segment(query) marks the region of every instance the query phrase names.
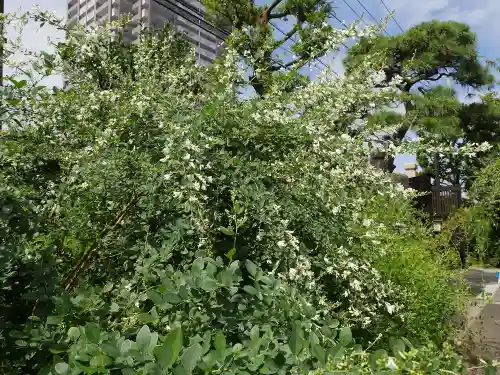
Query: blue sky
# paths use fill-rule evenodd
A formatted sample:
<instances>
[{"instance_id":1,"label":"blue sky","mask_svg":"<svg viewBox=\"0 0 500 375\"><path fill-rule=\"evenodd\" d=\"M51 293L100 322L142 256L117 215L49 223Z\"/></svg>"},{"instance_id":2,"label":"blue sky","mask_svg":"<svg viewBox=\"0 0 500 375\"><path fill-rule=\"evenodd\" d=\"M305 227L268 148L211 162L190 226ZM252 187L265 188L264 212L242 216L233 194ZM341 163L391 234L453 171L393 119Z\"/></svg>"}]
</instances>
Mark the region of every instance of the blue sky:
<instances>
[{"instance_id":1,"label":"blue sky","mask_svg":"<svg viewBox=\"0 0 500 375\"><path fill-rule=\"evenodd\" d=\"M397 0L383 0L388 8L395 11L394 17L405 30L416 24L434 19L445 20L453 20L468 23L473 31L477 33L478 49L482 58L493 60L500 56L500 43L498 43L498 35L500 35L500 0ZM387 11L380 0L337 0L333 2L337 16L347 24L353 21L358 17L347 7L346 2L359 14L363 14L363 19L368 23L374 23L361 4L363 4L375 18L379 19L387 16ZM56 13L63 18L66 14L67 6L67 0L6 0L5 11L10 12L18 10L26 10L37 4L42 8ZM63 38L62 34L58 34L47 28L38 31L35 27L30 27L25 35L24 42L26 47L35 50L43 50L48 48L48 38ZM322 59L325 63L332 65L338 73L343 73L341 60L343 52L342 50L338 58L326 57ZM415 161L414 157L410 155L399 155L396 160L397 170L401 171L404 163ZM392 35L399 33L399 29L395 22L391 20L387 26L387 32ZM269 0L257 0L263 4L272 2ZM332 20L332 24L342 27L337 21ZM50 84L59 84L57 78Z\"/></svg>"}]
</instances>

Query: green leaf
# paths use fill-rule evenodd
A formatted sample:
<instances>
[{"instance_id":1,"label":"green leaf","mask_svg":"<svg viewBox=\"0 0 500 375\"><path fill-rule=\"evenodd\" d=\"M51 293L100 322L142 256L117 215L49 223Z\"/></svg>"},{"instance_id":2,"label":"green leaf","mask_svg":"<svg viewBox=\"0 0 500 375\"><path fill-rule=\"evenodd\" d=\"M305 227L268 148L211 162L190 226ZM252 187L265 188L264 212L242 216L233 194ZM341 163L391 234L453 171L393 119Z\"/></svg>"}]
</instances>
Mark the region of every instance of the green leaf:
<instances>
[{"instance_id":1,"label":"green leaf","mask_svg":"<svg viewBox=\"0 0 500 375\"><path fill-rule=\"evenodd\" d=\"M151 340L151 333L149 328L147 325L143 325L145 326L142 326L137 335L136 338L137 347L141 350L147 349L149 347Z\"/></svg>"},{"instance_id":2,"label":"green leaf","mask_svg":"<svg viewBox=\"0 0 500 375\"><path fill-rule=\"evenodd\" d=\"M54 354L58 354L67 352L69 349L69 345L64 343L55 343L50 346L49 351Z\"/></svg>"},{"instance_id":3,"label":"green leaf","mask_svg":"<svg viewBox=\"0 0 500 375\"><path fill-rule=\"evenodd\" d=\"M345 346L352 342L352 333L349 327L345 327L341 329L339 333L339 343Z\"/></svg>"},{"instance_id":4,"label":"green leaf","mask_svg":"<svg viewBox=\"0 0 500 375\"><path fill-rule=\"evenodd\" d=\"M245 266L247 270L250 274L254 278L257 272L257 266L250 260L246 260L245 265Z\"/></svg>"},{"instance_id":5,"label":"green leaf","mask_svg":"<svg viewBox=\"0 0 500 375\"><path fill-rule=\"evenodd\" d=\"M223 332L219 331L215 336L214 341L214 346L217 351L217 352L221 353L222 352L226 349L226 340L225 336Z\"/></svg>"},{"instance_id":6,"label":"green leaf","mask_svg":"<svg viewBox=\"0 0 500 375\"><path fill-rule=\"evenodd\" d=\"M98 324L94 323L87 323L85 327L85 334L88 341L95 344L99 343L100 339L100 327Z\"/></svg>"},{"instance_id":7,"label":"green leaf","mask_svg":"<svg viewBox=\"0 0 500 375\"><path fill-rule=\"evenodd\" d=\"M220 227L219 230L224 234L229 236L233 236L234 234L234 232L232 228L226 227Z\"/></svg>"},{"instance_id":8,"label":"green leaf","mask_svg":"<svg viewBox=\"0 0 500 375\"><path fill-rule=\"evenodd\" d=\"M8 99L6 100L8 104L12 106L16 106L20 104L22 100L20 99Z\"/></svg>"},{"instance_id":9,"label":"green leaf","mask_svg":"<svg viewBox=\"0 0 500 375\"><path fill-rule=\"evenodd\" d=\"M130 340L124 340L121 345L120 347L120 351L122 355L124 355L128 353L132 347L133 342Z\"/></svg>"},{"instance_id":10,"label":"green leaf","mask_svg":"<svg viewBox=\"0 0 500 375\"><path fill-rule=\"evenodd\" d=\"M186 349L181 359L184 368L190 372L195 368L197 363L200 359L202 354L202 349L200 345L199 344L195 344Z\"/></svg>"},{"instance_id":11,"label":"green leaf","mask_svg":"<svg viewBox=\"0 0 500 375\"><path fill-rule=\"evenodd\" d=\"M245 285L243 288L243 290L247 293L251 295L257 295L258 291L252 286L248 285Z\"/></svg>"},{"instance_id":12,"label":"green leaf","mask_svg":"<svg viewBox=\"0 0 500 375\"><path fill-rule=\"evenodd\" d=\"M332 339L335 338L335 334L333 330L326 326L322 326L320 329L321 333L328 338Z\"/></svg>"},{"instance_id":13,"label":"green leaf","mask_svg":"<svg viewBox=\"0 0 500 375\"><path fill-rule=\"evenodd\" d=\"M296 321L293 326L291 336L288 344L293 354L298 355L300 352L302 348L302 329L300 321Z\"/></svg>"},{"instance_id":14,"label":"green leaf","mask_svg":"<svg viewBox=\"0 0 500 375\"><path fill-rule=\"evenodd\" d=\"M208 277L204 277L201 281L201 288L206 291L209 292L216 290L218 286L216 281L213 279Z\"/></svg>"},{"instance_id":15,"label":"green leaf","mask_svg":"<svg viewBox=\"0 0 500 375\"><path fill-rule=\"evenodd\" d=\"M55 365L55 370L57 374L63 375L67 374L69 369L69 365L68 364L64 362L60 362Z\"/></svg>"},{"instance_id":16,"label":"green leaf","mask_svg":"<svg viewBox=\"0 0 500 375\"><path fill-rule=\"evenodd\" d=\"M59 324L62 320L63 319L59 316L48 316L47 319L47 324L50 325L55 325Z\"/></svg>"},{"instance_id":17,"label":"green leaf","mask_svg":"<svg viewBox=\"0 0 500 375\"><path fill-rule=\"evenodd\" d=\"M164 342L162 346L155 348L155 354L159 364L165 369L169 368L174 364L178 357L182 347L182 343L183 339L182 330L180 326L178 326L168 333Z\"/></svg>"},{"instance_id":18,"label":"green leaf","mask_svg":"<svg viewBox=\"0 0 500 375\"><path fill-rule=\"evenodd\" d=\"M110 292L113 288L114 284L112 282L108 282L103 288L102 292L105 293L106 293Z\"/></svg>"},{"instance_id":19,"label":"green leaf","mask_svg":"<svg viewBox=\"0 0 500 375\"><path fill-rule=\"evenodd\" d=\"M147 292L147 297L157 306L162 306L165 302L163 298L160 293L159 293L155 291L151 290Z\"/></svg>"},{"instance_id":20,"label":"green leaf","mask_svg":"<svg viewBox=\"0 0 500 375\"><path fill-rule=\"evenodd\" d=\"M329 351L330 356L332 361L335 362L335 361L340 359L343 357L345 349L344 348L342 345L343 344L337 344L336 346L332 347Z\"/></svg>"},{"instance_id":21,"label":"green leaf","mask_svg":"<svg viewBox=\"0 0 500 375\"><path fill-rule=\"evenodd\" d=\"M317 344L312 347L312 355L322 364L320 365L325 365L326 363L327 353L326 351L321 345Z\"/></svg>"},{"instance_id":22,"label":"green leaf","mask_svg":"<svg viewBox=\"0 0 500 375\"><path fill-rule=\"evenodd\" d=\"M233 262L233 258L236 253L236 248L232 248L229 252L224 255L229 259L230 262Z\"/></svg>"},{"instance_id":23,"label":"green leaf","mask_svg":"<svg viewBox=\"0 0 500 375\"><path fill-rule=\"evenodd\" d=\"M333 329L338 327L340 324L339 320L335 319L333 319L333 320L329 322L329 327Z\"/></svg>"},{"instance_id":24,"label":"green leaf","mask_svg":"<svg viewBox=\"0 0 500 375\"><path fill-rule=\"evenodd\" d=\"M181 302L182 302L182 300L177 294L170 292L168 292L163 295L163 297L164 301L173 304L177 304Z\"/></svg>"},{"instance_id":25,"label":"green leaf","mask_svg":"<svg viewBox=\"0 0 500 375\"><path fill-rule=\"evenodd\" d=\"M103 343L101 346L101 347L105 354L109 356L109 357L116 358L120 357L121 353L119 349L116 346L116 345L108 343Z\"/></svg>"},{"instance_id":26,"label":"green leaf","mask_svg":"<svg viewBox=\"0 0 500 375\"><path fill-rule=\"evenodd\" d=\"M25 80L20 80L22 81L18 81L15 83L15 87L18 88L22 88L26 86L27 85L27 81Z\"/></svg>"},{"instance_id":27,"label":"green leaf","mask_svg":"<svg viewBox=\"0 0 500 375\"><path fill-rule=\"evenodd\" d=\"M205 264L204 265L204 260L201 258L196 258L191 267L192 271L196 273L200 273L204 268Z\"/></svg>"},{"instance_id":28,"label":"green leaf","mask_svg":"<svg viewBox=\"0 0 500 375\"><path fill-rule=\"evenodd\" d=\"M250 332L250 338L253 343L255 343L259 340L260 330L259 326L258 325L254 325L256 326L253 326Z\"/></svg>"}]
</instances>

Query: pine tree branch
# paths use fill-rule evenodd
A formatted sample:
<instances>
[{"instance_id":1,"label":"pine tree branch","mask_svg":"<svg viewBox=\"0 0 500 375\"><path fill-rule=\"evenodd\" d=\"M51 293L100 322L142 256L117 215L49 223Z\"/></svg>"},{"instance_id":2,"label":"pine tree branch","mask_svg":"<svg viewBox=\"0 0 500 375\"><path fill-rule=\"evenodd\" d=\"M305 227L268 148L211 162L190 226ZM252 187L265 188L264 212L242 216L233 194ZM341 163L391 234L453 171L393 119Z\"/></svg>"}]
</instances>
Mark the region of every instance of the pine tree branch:
<instances>
[{"instance_id":1,"label":"pine tree branch","mask_svg":"<svg viewBox=\"0 0 500 375\"><path fill-rule=\"evenodd\" d=\"M268 8L268 14L270 14L274 8L275 8L283 1L281 0L275 0Z\"/></svg>"},{"instance_id":2,"label":"pine tree branch","mask_svg":"<svg viewBox=\"0 0 500 375\"><path fill-rule=\"evenodd\" d=\"M298 30L297 24L287 33L285 35L282 39L277 41L275 44L275 48L278 48L295 35Z\"/></svg>"},{"instance_id":3,"label":"pine tree branch","mask_svg":"<svg viewBox=\"0 0 500 375\"><path fill-rule=\"evenodd\" d=\"M269 14L268 19L277 19L285 17L291 14L289 13L291 12L283 12L279 13Z\"/></svg>"}]
</instances>

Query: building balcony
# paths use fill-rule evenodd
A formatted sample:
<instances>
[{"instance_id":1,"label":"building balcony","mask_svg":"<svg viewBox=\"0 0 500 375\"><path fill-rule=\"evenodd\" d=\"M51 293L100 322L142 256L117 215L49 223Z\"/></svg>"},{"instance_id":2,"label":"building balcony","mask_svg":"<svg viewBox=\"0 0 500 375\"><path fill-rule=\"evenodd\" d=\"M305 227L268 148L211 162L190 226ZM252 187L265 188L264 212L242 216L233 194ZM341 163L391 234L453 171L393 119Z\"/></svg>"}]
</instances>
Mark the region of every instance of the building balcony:
<instances>
[{"instance_id":1,"label":"building balcony","mask_svg":"<svg viewBox=\"0 0 500 375\"><path fill-rule=\"evenodd\" d=\"M72 18L73 17L77 14L78 10L78 5L75 1L75 4L73 6L69 7L68 12L68 19Z\"/></svg>"},{"instance_id":2,"label":"building balcony","mask_svg":"<svg viewBox=\"0 0 500 375\"><path fill-rule=\"evenodd\" d=\"M104 16L107 16L109 11L109 4L107 2L100 4L96 9L96 18L100 18Z\"/></svg>"}]
</instances>

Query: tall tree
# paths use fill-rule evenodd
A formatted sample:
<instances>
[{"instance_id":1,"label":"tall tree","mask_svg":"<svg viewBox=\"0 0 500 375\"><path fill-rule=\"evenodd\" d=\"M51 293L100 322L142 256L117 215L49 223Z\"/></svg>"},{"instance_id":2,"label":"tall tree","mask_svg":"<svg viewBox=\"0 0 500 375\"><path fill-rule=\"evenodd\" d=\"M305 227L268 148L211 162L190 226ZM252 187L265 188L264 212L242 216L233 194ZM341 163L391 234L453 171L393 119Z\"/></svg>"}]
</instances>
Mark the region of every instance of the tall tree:
<instances>
[{"instance_id":1,"label":"tall tree","mask_svg":"<svg viewBox=\"0 0 500 375\"><path fill-rule=\"evenodd\" d=\"M381 35L375 38L365 38L348 50L348 55L344 61L348 73L357 66L361 64L367 55L378 54L380 63L385 74L384 78L379 86L384 87L396 76L402 77L402 81L398 86L402 93L401 98L407 113L415 109L417 101L422 101L421 96L412 95L416 91L425 96L430 91L429 84L439 81L443 78L447 78L467 89L474 88L479 88L492 83L494 78L489 74L487 67L481 64L478 57L476 42L476 35L470 29L468 25L453 21L444 22L435 20L417 25L402 34L394 36L385 36ZM410 124L418 125L418 123L404 121L394 134L394 140L402 140L408 131ZM436 92L430 94L435 99Z\"/></svg>"},{"instance_id":2,"label":"tall tree","mask_svg":"<svg viewBox=\"0 0 500 375\"><path fill-rule=\"evenodd\" d=\"M258 94L262 95L266 93L269 88L269 79L281 79L283 89L289 89L304 81L305 77L298 74L298 70L315 59L324 55L341 42L340 33L327 23L332 11L332 6L328 0L273 0L264 5L258 5L252 0L201 0L207 9L208 19L220 26L232 29L237 33L227 41L240 55L251 70L249 82ZM280 58L276 51L286 46L295 56L290 60ZM279 38L275 36L281 32L281 27L286 28ZM285 27L281 26L284 22L288 23Z\"/></svg>"}]
</instances>

